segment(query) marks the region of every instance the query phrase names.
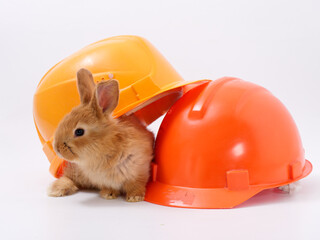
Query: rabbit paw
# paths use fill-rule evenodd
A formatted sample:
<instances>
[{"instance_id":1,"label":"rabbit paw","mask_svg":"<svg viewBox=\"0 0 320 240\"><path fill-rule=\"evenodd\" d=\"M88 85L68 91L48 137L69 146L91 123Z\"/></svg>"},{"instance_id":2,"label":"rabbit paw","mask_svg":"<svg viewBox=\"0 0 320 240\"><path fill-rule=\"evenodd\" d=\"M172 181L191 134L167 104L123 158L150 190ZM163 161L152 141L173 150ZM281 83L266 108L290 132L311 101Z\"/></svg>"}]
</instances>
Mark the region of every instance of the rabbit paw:
<instances>
[{"instance_id":1,"label":"rabbit paw","mask_svg":"<svg viewBox=\"0 0 320 240\"><path fill-rule=\"evenodd\" d=\"M289 184L282 186L279 187L277 188L285 193L288 193L289 194L294 192L298 190L299 188L299 184L297 183L292 183L290 184Z\"/></svg>"},{"instance_id":2,"label":"rabbit paw","mask_svg":"<svg viewBox=\"0 0 320 240\"><path fill-rule=\"evenodd\" d=\"M133 181L129 182L126 182L124 185L124 190L126 193L126 201L131 202L137 202L142 201L144 200L146 188L145 187L145 182L137 181Z\"/></svg>"},{"instance_id":3,"label":"rabbit paw","mask_svg":"<svg viewBox=\"0 0 320 240\"><path fill-rule=\"evenodd\" d=\"M100 195L102 198L110 200L111 199L116 199L118 196L120 192L118 190L110 189L104 188L106 189L102 189L100 192Z\"/></svg>"},{"instance_id":4,"label":"rabbit paw","mask_svg":"<svg viewBox=\"0 0 320 240\"><path fill-rule=\"evenodd\" d=\"M126 201L131 202L136 202L143 201L144 199L144 194L142 195L128 195L127 193L126 200Z\"/></svg>"},{"instance_id":5,"label":"rabbit paw","mask_svg":"<svg viewBox=\"0 0 320 240\"><path fill-rule=\"evenodd\" d=\"M53 184L49 186L48 191L47 189L48 196L55 197L59 197L63 196L70 195L78 191L78 189L77 187L72 180L66 177L61 177L60 179L56 180Z\"/></svg>"}]
</instances>

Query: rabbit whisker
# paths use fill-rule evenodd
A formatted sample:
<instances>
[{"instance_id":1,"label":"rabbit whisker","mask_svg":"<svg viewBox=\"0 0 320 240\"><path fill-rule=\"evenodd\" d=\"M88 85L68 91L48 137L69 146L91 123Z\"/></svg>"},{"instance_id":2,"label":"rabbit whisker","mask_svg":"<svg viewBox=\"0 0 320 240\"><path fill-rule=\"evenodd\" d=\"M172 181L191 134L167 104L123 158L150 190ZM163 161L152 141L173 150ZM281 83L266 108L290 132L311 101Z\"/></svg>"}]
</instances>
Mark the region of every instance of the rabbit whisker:
<instances>
[{"instance_id":1,"label":"rabbit whisker","mask_svg":"<svg viewBox=\"0 0 320 240\"><path fill-rule=\"evenodd\" d=\"M65 147L67 147L70 152L74 155L75 155L70 146L69 146L64 142Z\"/></svg>"}]
</instances>

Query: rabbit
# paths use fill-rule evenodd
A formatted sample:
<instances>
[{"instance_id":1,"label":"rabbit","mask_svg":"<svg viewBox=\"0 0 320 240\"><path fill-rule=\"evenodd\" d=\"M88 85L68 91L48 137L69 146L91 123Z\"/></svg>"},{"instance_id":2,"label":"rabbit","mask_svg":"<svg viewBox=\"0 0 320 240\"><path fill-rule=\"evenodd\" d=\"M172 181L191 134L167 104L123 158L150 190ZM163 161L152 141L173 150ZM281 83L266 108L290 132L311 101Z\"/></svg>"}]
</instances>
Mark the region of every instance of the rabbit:
<instances>
[{"instance_id":1,"label":"rabbit","mask_svg":"<svg viewBox=\"0 0 320 240\"><path fill-rule=\"evenodd\" d=\"M119 94L119 84L117 80L112 79L95 84L91 72L86 69L80 69L77 73L77 86L80 97L80 105L76 107L62 119L58 126L54 135L53 147L58 156L66 160L67 162L63 175L48 188L48 195L56 197L68 195L75 193L80 189L95 189L100 190L100 197L107 199L113 199L118 197L121 193L125 194L126 200L130 202L143 201L150 170L150 165L153 158L154 134L145 128L134 115L124 116L117 119L113 118L111 114L118 104Z\"/></svg>"}]
</instances>

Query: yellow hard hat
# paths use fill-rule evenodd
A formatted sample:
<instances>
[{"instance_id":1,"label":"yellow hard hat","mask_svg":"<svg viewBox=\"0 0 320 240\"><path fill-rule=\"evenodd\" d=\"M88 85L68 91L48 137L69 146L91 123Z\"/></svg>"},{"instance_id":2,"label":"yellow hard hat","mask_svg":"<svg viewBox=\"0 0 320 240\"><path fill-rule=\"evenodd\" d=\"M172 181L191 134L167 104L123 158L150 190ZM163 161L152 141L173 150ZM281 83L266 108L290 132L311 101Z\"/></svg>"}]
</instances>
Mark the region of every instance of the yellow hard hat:
<instances>
[{"instance_id":1,"label":"yellow hard hat","mask_svg":"<svg viewBox=\"0 0 320 240\"><path fill-rule=\"evenodd\" d=\"M135 113L137 117L147 125L165 113L178 98L185 92L194 86L204 81L185 82L182 78L159 52L147 41L141 37L133 36L117 36L94 43L86 47L66 58L57 64L48 71L41 80L34 95L33 112L35 123L39 137L43 145L43 149L51 163L50 172L57 177L62 174L63 166L63 160L57 157L52 147L52 139L56 128L61 119L74 107L80 104L80 100L76 85L76 72L81 68L86 68L92 72L95 82L112 78L117 79L120 85L120 97L118 106L113 113L114 117L118 117L125 114Z\"/></svg>"}]
</instances>

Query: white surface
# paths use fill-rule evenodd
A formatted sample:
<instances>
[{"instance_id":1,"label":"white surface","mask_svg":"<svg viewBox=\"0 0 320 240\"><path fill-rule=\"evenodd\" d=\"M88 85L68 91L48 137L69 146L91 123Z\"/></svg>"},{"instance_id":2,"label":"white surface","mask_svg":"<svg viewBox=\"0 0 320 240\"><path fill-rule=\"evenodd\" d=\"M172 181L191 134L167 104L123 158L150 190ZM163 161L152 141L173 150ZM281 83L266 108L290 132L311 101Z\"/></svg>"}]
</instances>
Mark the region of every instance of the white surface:
<instances>
[{"instance_id":1,"label":"white surface","mask_svg":"<svg viewBox=\"0 0 320 240\"><path fill-rule=\"evenodd\" d=\"M319 129L320 28L320 1L156 1L39 1L4 1L0 2L0 54L1 84L0 105L1 109L0 148L1 152L0 233L2 239L177 239L320 239L319 219L320 215ZM216 79L225 75L239 77L264 86L276 95L287 107L296 121L306 150L306 155L314 165L314 172L301 182L301 190L292 195L278 194L271 190L261 193L235 209L227 210L197 210L162 207L145 202L139 203L127 203L122 199L108 201L99 198L96 192L81 192L72 196L57 199L46 197L46 188L54 179L48 173L49 166L37 137L32 118L32 97L38 82L48 69L60 60L88 44L107 37L123 34L141 35L153 43L167 58L176 69L188 80L205 78ZM151 127L156 131L159 122Z\"/></svg>"}]
</instances>

